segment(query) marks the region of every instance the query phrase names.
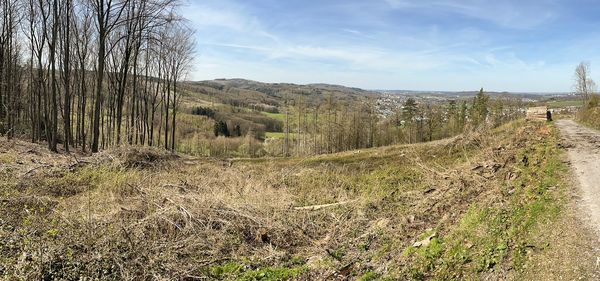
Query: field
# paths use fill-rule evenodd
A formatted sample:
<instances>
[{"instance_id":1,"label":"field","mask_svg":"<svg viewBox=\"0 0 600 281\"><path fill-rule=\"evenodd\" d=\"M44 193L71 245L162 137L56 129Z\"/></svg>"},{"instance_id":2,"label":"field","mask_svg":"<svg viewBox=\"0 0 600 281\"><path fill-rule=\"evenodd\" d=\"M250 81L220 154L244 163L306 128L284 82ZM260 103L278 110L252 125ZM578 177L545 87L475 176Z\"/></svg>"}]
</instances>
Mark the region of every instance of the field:
<instances>
[{"instance_id":1,"label":"field","mask_svg":"<svg viewBox=\"0 0 600 281\"><path fill-rule=\"evenodd\" d=\"M548 107L554 109L558 109L562 108L575 106L578 107L582 105L582 101L580 100L575 99L573 100L566 100L552 101L548 101L547 104Z\"/></svg>"},{"instance_id":2,"label":"field","mask_svg":"<svg viewBox=\"0 0 600 281\"><path fill-rule=\"evenodd\" d=\"M154 149L131 147L113 149L93 156L52 154L40 146L17 141L0 141L0 276L5 279L69 279L79 275L103 280L126 279L215 279L220 280L357 279L365 280L386 279L517 279L539 275L527 265L540 262L553 253L573 253L585 247L585 237L573 235L578 227L564 210L569 186L562 178L567 173L554 126L518 122L496 129L492 134L474 133L427 144L395 146L304 158L276 159L221 159L178 157ZM588 263L565 259L551 265L551 272L568 276L587 276ZM542 229L560 229L561 237L545 237Z\"/></svg>"},{"instance_id":3,"label":"field","mask_svg":"<svg viewBox=\"0 0 600 281\"><path fill-rule=\"evenodd\" d=\"M269 117L280 121L285 122L285 114L283 113L274 113L264 112L262 113Z\"/></svg>"}]
</instances>

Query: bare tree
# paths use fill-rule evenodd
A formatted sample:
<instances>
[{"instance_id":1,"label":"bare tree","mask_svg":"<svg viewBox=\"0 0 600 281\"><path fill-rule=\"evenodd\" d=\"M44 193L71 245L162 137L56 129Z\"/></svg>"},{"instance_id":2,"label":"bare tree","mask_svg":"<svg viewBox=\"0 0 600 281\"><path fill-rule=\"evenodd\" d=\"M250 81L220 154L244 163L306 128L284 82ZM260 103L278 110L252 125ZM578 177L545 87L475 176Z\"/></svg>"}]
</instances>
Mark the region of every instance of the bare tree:
<instances>
[{"instance_id":1,"label":"bare tree","mask_svg":"<svg viewBox=\"0 0 600 281\"><path fill-rule=\"evenodd\" d=\"M184 77L191 64L193 57L192 58L195 46L195 42L193 39L193 31L185 26L177 26L171 29L172 33L169 39L170 44L167 48L169 53L170 69L170 75L173 83L172 122L171 151L175 153L176 145L176 118L178 102L178 94L177 81Z\"/></svg>"},{"instance_id":2,"label":"bare tree","mask_svg":"<svg viewBox=\"0 0 600 281\"><path fill-rule=\"evenodd\" d=\"M575 74L575 83L574 87L576 94L582 96L583 101L584 105L588 101L590 97L596 90L596 85L594 81L590 77L590 62L582 62L576 67Z\"/></svg>"},{"instance_id":3,"label":"bare tree","mask_svg":"<svg viewBox=\"0 0 600 281\"><path fill-rule=\"evenodd\" d=\"M98 42L97 47L96 84L94 111L93 119L92 152L98 152L99 146L100 130L101 108L103 103L104 79L107 51L107 40L110 33L114 28L123 23L122 18L124 12L130 0L93 0L91 3L93 12L96 19L97 37Z\"/></svg>"}]
</instances>

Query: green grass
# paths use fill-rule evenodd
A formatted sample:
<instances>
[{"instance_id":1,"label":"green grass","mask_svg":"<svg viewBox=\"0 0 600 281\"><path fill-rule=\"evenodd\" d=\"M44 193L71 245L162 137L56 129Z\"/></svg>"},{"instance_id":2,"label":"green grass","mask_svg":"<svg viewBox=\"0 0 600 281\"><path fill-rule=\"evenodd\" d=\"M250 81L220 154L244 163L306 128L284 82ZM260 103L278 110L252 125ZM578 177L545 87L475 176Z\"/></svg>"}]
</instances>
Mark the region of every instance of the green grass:
<instances>
[{"instance_id":1,"label":"green grass","mask_svg":"<svg viewBox=\"0 0 600 281\"><path fill-rule=\"evenodd\" d=\"M261 112L265 115L271 118L281 121L285 122L286 116L284 113L277 113ZM293 116L290 116L290 120L292 117Z\"/></svg>"},{"instance_id":2,"label":"green grass","mask_svg":"<svg viewBox=\"0 0 600 281\"><path fill-rule=\"evenodd\" d=\"M284 139L285 137L285 132L266 132L265 135L266 138L280 139ZM291 133L291 132L289 133L290 139L294 139L296 137L296 133Z\"/></svg>"},{"instance_id":3,"label":"green grass","mask_svg":"<svg viewBox=\"0 0 600 281\"><path fill-rule=\"evenodd\" d=\"M232 262L222 265L213 266L209 269L211 277L215 279L222 280L260 281L281 281L293 279L299 276L306 271L306 267L297 267L293 268L279 267L267 267L255 269L249 269L245 266L234 262Z\"/></svg>"},{"instance_id":4,"label":"green grass","mask_svg":"<svg viewBox=\"0 0 600 281\"><path fill-rule=\"evenodd\" d=\"M582 101L580 100L562 100L558 101L550 101L547 103L548 107L555 109L557 108L561 108L573 106L580 106L582 105Z\"/></svg>"}]
</instances>

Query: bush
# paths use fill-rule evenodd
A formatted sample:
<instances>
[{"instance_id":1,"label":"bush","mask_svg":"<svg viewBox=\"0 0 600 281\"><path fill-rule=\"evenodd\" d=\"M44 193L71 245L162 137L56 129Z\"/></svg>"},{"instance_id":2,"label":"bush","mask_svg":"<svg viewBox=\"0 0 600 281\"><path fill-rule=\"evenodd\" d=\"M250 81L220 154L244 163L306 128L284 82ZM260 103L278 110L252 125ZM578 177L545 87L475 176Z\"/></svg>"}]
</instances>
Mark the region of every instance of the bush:
<instances>
[{"instance_id":1,"label":"bush","mask_svg":"<svg viewBox=\"0 0 600 281\"><path fill-rule=\"evenodd\" d=\"M598 107L600 103L600 96L597 94L593 94L588 102L587 108L590 109L592 109Z\"/></svg>"}]
</instances>

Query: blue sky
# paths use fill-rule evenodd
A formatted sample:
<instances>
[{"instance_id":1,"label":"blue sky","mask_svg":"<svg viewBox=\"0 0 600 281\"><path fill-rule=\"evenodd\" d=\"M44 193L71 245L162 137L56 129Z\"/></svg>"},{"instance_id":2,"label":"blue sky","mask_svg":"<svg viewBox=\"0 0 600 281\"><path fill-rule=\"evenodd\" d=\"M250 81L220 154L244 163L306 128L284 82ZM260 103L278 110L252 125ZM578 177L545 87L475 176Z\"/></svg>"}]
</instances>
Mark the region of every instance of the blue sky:
<instances>
[{"instance_id":1,"label":"blue sky","mask_svg":"<svg viewBox=\"0 0 600 281\"><path fill-rule=\"evenodd\" d=\"M198 48L193 68L188 80L205 80L219 78L244 78L266 82L329 83L372 89L451 90L475 90L481 87L494 91L567 92L572 90L574 68L580 61L590 61L593 79L600 75L600 2L589 0L489 0L413 0L189 0L182 12L196 30Z\"/></svg>"}]
</instances>

